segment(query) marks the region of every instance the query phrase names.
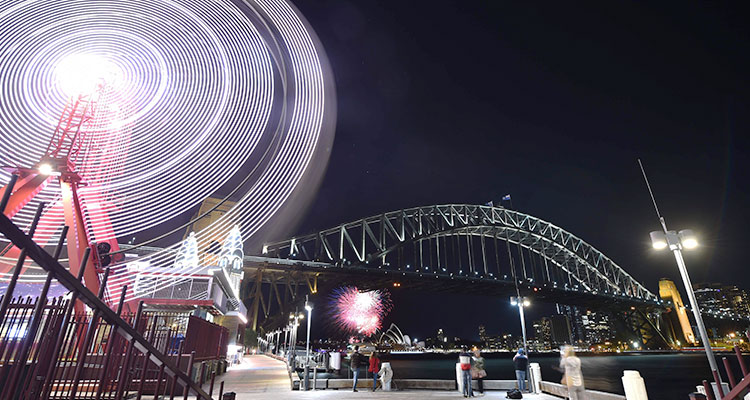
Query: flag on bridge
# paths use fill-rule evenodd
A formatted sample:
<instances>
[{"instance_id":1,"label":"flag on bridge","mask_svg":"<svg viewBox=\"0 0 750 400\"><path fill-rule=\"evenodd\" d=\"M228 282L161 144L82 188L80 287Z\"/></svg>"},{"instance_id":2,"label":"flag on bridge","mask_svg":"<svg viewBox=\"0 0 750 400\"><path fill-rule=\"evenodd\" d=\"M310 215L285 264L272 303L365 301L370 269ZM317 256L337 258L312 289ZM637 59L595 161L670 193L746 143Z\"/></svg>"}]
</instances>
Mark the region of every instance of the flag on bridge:
<instances>
[{"instance_id":1,"label":"flag on bridge","mask_svg":"<svg viewBox=\"0 0 750 400\"><path fill-rule=\"evenodd\" d=\"M494 205L492 201L488 201L490 202L485 203L486 206L493 207Z\"/></svg>"},{"instance_id":2,"label":"flag on bridge","mask_svg":"<svg viewBox=\"0 0 750 400\"><path fill-rule=\"evenodd\" d=\"M512 195L508 194L502 197L503 202L504 201L509 201L511 200L511 196Z\"/></svg>"}]
</instances>

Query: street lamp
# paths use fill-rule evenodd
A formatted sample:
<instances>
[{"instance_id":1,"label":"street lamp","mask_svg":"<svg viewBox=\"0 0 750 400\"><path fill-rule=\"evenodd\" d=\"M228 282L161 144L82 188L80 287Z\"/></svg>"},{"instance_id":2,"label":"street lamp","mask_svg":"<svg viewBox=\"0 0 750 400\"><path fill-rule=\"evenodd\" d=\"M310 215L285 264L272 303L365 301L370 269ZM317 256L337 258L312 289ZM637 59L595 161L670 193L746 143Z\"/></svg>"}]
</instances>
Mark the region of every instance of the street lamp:
<instances>
[{"instance_id":1,"label":"street lamp","mask_svg":"<svg viewBox=\"0 0 750 400\"><path fill-rule=\"evenodd\" d=\"M650 232L650 236L654 250L662 250L668 248L673 252L684 284L699 331L714 379L716 383L719 394L723 396L723 391L721 379L711 345L692 286L682 254L682 248L690 250L696 248L698 244L697 238L692 230L686 229L679 232L668 230L664 217L660 213L654 195L642 164L639 158L638 162L663 231L656 231Z\"/></svg>"},{"instance_id":2,"label":"street lamp","mask_svg":"<svg viewBox=\"0 0 750 400\"><path fill-rule=\"evenodd\" d=\"M653 248L657 250L662 250L668 248L673 252L684 284L705 350L714 379L718 386L721 387L721 378L718 372L717 364L699 307L685 263L682 253L682 249L693 249L698 246L698 242L692 230L686 229L678 232L668 230L663 217L659 217L664 231L654 231L650 233Z\"/></svg>"},{"instance_id":3,"label":"street lamp","mask_svg":"<svg viewBox=\"0 0 750 400\"><path fill-rule=\"evenodd\" d=\"M521 326L522 331L523 347L525 355L528 357L527 337L526 331L524 311L524 307L528 307L532 304L528 298L518 295L510 298L511 305L518 307ZM530 365L531 364L527 363L527 377L529 381L529 391L533 393L535 387L532 377L530 373Z\"/></svg>"},{"instance_id":4,"label":"street lamp","mask_svg":"<svg viewBox=\"0 0 750 400\"><path fill-rule=\"evenodd\" d=\"M305 311L306 309L308 315L306 316L308 317L307 324L307 337L306 352L306 356L307 362L309 362L310 356L310 337L311 323L311 319L312 305L306 301L305 304Z\"/></svg>"},{"instance_id":5,"label":"street lamp","mask_svg":"<svg viewBox=\"0 0 750 400\"><path fill-rule=\"evenodd\" d=\"M308 369L310 361L310 341L311 319L311 313L313 308L306 297L305 305L305 309L307 312L307 332L306 355L306 360L304 369L305 373L305 390L309 390L309 374Z\"/></svg>"},{"instance_id":6,"label":"street lamp","mask_svg":"<svg viewBox=\"0 0 750 400\"><path fill-rule=\"evenodd\" d=\"M521 325L524 351L528 355L525 321L524 310L525 307L529 307L531 303L529 299L525 297L519 296L513 296L510 300L512 305L518 307L519 311L519 316Z\"/></svg>"}]
</instances>

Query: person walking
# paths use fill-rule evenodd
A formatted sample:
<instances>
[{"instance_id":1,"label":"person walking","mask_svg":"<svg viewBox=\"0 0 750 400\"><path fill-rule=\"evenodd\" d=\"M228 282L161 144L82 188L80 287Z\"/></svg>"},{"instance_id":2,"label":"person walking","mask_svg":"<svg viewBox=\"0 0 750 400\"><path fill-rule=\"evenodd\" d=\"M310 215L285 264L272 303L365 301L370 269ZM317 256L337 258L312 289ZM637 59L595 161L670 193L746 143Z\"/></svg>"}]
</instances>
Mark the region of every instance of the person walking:
<instances>
[{"instance_id":1,"label":"person walking","mask_svg":"<svg viewBox=\"0 0 750 400\"><path fill-rule=\"evenodd\" d=\"M373 351L369 359L369 366L368 371L372 373L373 381L373 385L372 389L373 393L376 390L378 378L378 373L380 369L380 364L381 362L376 351Z\"/></svg>"},{"instance_id":2,"label":"person walking","mask_svg":"<svg viewBox=\"0 0 750 400\"><path fill-rule=\"evenodd\" d=\"M463 391L463 395L466 399L466 397L474 397L473 392L472 386L471 365L472 357L465 345L464 345L460 354L459 355L459 362L462 373Z\"/></svg>"},{"instance_id":3,"label":"person walking","mask_svg":"<svg viewBox=\"0 0 750 400\"><path fill-rule=\"evenodd\" d=\"M359 369L361 365L362 361L362 357L359 351L359 346L355 346L353 352L350 357L350 368L352 372L353 376L353 392L357 392L357 388Z\"/></svg>"},{"instance_id":4,"label":"person walking","mask_svg":"<svg viewBox=\"0 0 750 400\"><path fill-rule=\"evenodd\" d=\"M478 390L480 394L484 394L483 382L487 375L485 368L485 361L481 354L479 349L475 349L474 352L472 372L472 378L476 379L478 383Z\"/></svg>"},{"instance_id":5,"label":"person walking","mask_svg":"<svg viewBox=\"0 0 750 400\"><path fill-rule=\"evenodd\" d=\"M581 370L581 361L576 355L572 346L564 346L561 350L560 368L564 370L564 375L561 383L568 386L568 396L570 400L585 400L586 397L583 378Z\"/></svg>"},{"instance_id":6,"label":"person walking","mask_svg":"<svg viewBox=\"0 0 750 400\"><path fill-rule=\"evenodd\" d=\"M519 391L524 392L526 391L526 383L528 364L528 358L523 349L519 349L513 359L517 381Z\"/></svg>"}]
</instances>

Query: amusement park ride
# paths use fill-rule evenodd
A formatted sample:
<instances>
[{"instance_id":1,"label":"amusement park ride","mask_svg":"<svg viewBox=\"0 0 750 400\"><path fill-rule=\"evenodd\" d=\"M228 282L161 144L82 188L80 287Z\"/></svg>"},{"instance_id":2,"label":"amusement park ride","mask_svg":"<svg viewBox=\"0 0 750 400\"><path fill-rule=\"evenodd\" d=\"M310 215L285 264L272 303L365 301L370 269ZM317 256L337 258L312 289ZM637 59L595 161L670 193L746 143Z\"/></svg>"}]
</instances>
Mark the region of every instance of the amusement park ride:
<instances>
[{"instance_id":1,"label":"amusement park ride","mask_svg":"<svg viewBox=\"0 0 750 400\"><path fill-rule=\"evenodd\" d=\"M216 371L241 336L247 310L240 300L240 285L244 275L243 239L279 228L293 195L318 184L327 160L335 122L335 95L331 73L318 39L291 3L218 0L211 4L136 1L35 0L0 4L5 29L0 34L4 56L0 58L0 180L7 184L0 191L0 386L0 398L76 398L80 390L121 400L134 393L185 395L192 392L202 399L213 398L193 378L194 361ZM180 243L153 248L197 221L205 224ZM201 210L188 224L174 227L200 206ZM221 195L216 205L203 210L208 197ZM120 240L139 235L140 243ZM186 356L188 372L179 367Z\"/></svg>"},{"instance_id":2,"label":"amusement park ride","mask_svg":"<svg viewBox=\"0 0 750 400\"><path fill-rule=\"evenodd\" d=\"M70 80L64 83L73 92L66 103L44 154L34 167L3 167L14 175L15 185L6 185L3 189L4 197L8 188L12 188L4 214L11 219L28 204L52 181L59 183L60 193L56 203L47 208L40 221L40 226L51 223L44 219L53 209L63 210L65 225L69 227L66 238L69 270L75 275L79 273L87 249L91 249L92 256L87 258L83 277L86 287L96 294L100 288L99 274L112 261L108 253L119 250L117 239L111 239L97 243L91 242L91 237L115 237L110 224L89 224L86 216L95 213L107 220L106 207L91 207L105 201L95 187L89 189L86 203L81 197L79 188L97 180L93 175L100 174L106 169L107 158L102 156L102 152L93 152L94 147L106 144L106 130L96 129L103 125L101 121L110 110L100 104L111 90L105 78L96 65L82 65L80 62L92 62L91 57L84 57L76 64L76 60L69 62L76 70L61 78ZM21 251L10 243L2 252L4 259L17 259ZM52 237L48 234L35 236L35 241L42 246ZM8 273L13 265L2 263L0 267L0 272ZM46 232L55 232L52 228ZM21 272L19 267L15 273Z\"/></svg>"}]
</instances>

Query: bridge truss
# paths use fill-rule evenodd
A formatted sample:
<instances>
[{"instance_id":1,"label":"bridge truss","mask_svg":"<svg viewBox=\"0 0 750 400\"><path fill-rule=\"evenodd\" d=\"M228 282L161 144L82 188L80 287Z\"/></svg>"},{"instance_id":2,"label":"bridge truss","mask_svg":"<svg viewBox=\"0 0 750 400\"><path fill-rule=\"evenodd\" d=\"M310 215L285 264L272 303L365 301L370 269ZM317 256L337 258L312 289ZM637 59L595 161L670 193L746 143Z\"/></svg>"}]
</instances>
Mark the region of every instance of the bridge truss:
<instances>
[{"instance_id":1,"label":"bridge truss","mask_svg":"<svg viewBox=\"0 0 750 400\"><path fill-rule=\"evenodd\" d=\"M543 294L590 295L631 304L661 306L661 300L637 281L611 259L578 237L553 224L527 214L505 208L462 204L450 204L405 209L366 218L312 234L264 246L264 255L283 259L317 263L344 270L373 270L388 274L397 279L398 275L468 280L478 283L493 282L519 284L524 290L535 289Z\"/></svg>"}]
</instances>

